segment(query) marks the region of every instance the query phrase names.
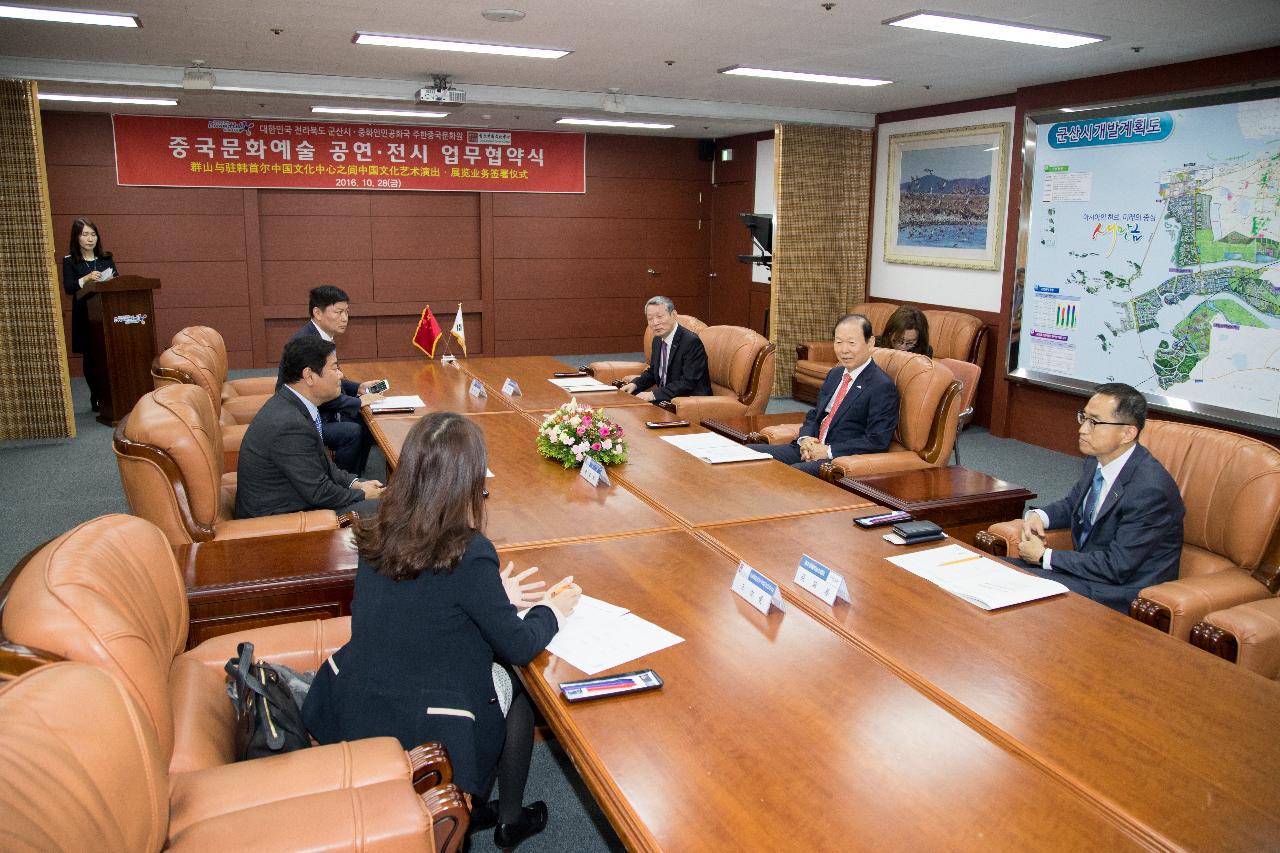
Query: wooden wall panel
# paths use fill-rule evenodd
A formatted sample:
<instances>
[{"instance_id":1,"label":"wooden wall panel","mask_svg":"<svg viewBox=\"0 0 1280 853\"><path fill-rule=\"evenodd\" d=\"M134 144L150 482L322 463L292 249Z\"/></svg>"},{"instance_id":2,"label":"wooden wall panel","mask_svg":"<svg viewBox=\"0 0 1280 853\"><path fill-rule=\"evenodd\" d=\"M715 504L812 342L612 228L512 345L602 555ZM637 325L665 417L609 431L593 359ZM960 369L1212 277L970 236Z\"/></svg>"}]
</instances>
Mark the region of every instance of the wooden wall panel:
<instances>
[{"instance_id":1,"label":"wooden wall panel","mask_svg":"<svg viewBox=\"0 0 1280 853\"><path fill-rule=\"evenodd\" d=\"M188 326L204 325L214 328L223 336L228 355L229 367L243 368L252 366L252 339L247 306L219 308L215 313L204 307L186 307L156 310L157 343L162 347L167 347L174 334Z\"/></svg>"},{"instance_id":2,"label":"wooden wall panel","mask_svg":"<svg viewBox=\"0 0 1280 853\"><path fill-rule=\"evenodd\" d=\"M557 299L513 300L499 300L495 306L495 334L499 341L550 338L570 339L580 335L584 337L628 337L638 341L644 332L643 303L630 298L596 297L589 300Z\"/></svg>"},{"instance_id":3,"label":"wooden wall panel","mask_svg":"<svg viewBox=\"0 0 1280 853\"><path fill-rule=\"evenodd\" d=\"M377 325L379 318L354 316L350 319L346 333L337 342L340 361L349 361L373 359L378 357L377 342ZM281 319L266 320L266 334L268 358L267 363L273 367L279 363L280 354L285 344L306 320L301 318L295 319Z\"/></svg>"},{"instance_id":4,"label":"wooden wall panel","mask_svg":"<svg viewBox=\"0 0 1280 853\"><path fill-rule=\"evenodd\" d=\"M710 227L713 232L710 263L715 275L709 286L710 315L707 321L713 324L747 326L762 331L752 325L750 307L752 283L752 266L738 260L736 256L755 252L748 230L737 215L742 212L751 212L754 208L754 181L720 184L716 186L714 212Z\"/></svg>"},{"instance_id":5,"label":"wooden wall panel","mask_svg":"<svg viewBox=\"0 0 1280 853\"><path fill-rule=\"evenodd\" d=\"M129 214L138 213L184 215L197 211L207 214L243 215L243 206L239 190L232 189L212 191L207 189L117 186L114 165L88 165L68 164L49 172L49 187L51 203L56 211L94 211L89 217L96 222L107 214ZM82 214L70 213L73 219Z\"/></svg>"},{"instance_id":6,"label":"wooden wall panel","mask_svg":"<svg viewBox=\"0 0 1280 853\"><path fill-rule=\"evenodd\" d=\"M114 172L114 146L110 116L102 114L45 111L41 111L41 122L47 166L82 165L110 166Z\"/></svg>"},{"instance_id":7,"label":"wooden wall panel","mask_svg":"<svg viewBox=\"0 0 1280 853\"><path fill-rule=\"evenodd\" d=\"M153 294L156 309L242 307L248 305L248 285L245 263L236 261L167 261L153 263L133 262L128 265L128 273L141 276L160 279L163 286Z\"/></svg>"},{"instance_id":8,"label":"wooden wall panel","mask_svg":"<svg viewBox=\"0 0 1280 853\"><path fill-rule=\"evenodd\" d=\"M335 216L350 220L366 219L370 214L370 199L366 193L352 191L292 190L261 190L259 202L259 215L263 217L286 216Z\"/></svg>"},{"instance_id":9,"label":"wooden wall panel","mask_svg":"<svg viewBox=\"0 0 1280 853\"><path fill-rule=\"evenodd\" d=\"M698 159L698 139L670 139L640 136L618 136L598 134L587 134L587 193L594 192L593 180L598 177L656 178L695 181L709 185L711 174L711 163Z\"/></svg>"},{"instance_id":10,"label":"wooden wall panel","mask_svg":"<svg viewBox=\"0 0 1280 853\"><path fill-rule=\"evenodd\" d=\"M373 260L356 260L328 260L315 262L304 260L265 260L261 263L263 304L267 306L293 306L300 321L306 318L309 289L321 284L333 284L343 289L356 305L373 300Z\"/></svg>"},{"instance_id":11,"label":"wooden wall panel","mask_svg":"<svg viewBox=\"0 0 1280 853\"><path fill-rule=\"evenodd\" d=\"M479 209L478 193L432 192L380 192L370 194L370 206L369 215L376 217L404 216L419 217L436 217L477 218Z\"/></svg>"},{"instance_id":12,"label":"wooden wall panel","mask_svg":"<svg viewBox=\"0 0 1280 853\"><path fill-rule=\"evenodd\" d=\"M426 365L426 356L411 344L420 317L420 313L412 316L380 317L377 322L377 345L379 358L421 358ZM467 350L470 355L486 353L481 314L465 312L463 316L467 340ZM442 310L436 317L447 337L455 314L451 310L447 315ZM463 353L455 341L449 337L453 352L460 357ZM446 352L443 337L436 351L437 359ZM391 393L409 393L406 391L398 392L393 388Z\"/></svg>"},{"instance_id":13,"label":"wooden wall panel","mask_svg":"<svg viewBox=\"0 0 1280 853\"><path fill-rule=\"evenodd\" d=\"M660 276L647 273L648 265L631 258L557 258L553 259L497 258L494 265L495 289L506 298L515 299L592 297L602 294L632 297L639 304L656 294L666 295L675 300L680 311L683 297L693 302L705 301L708 261L704 258L675 258L662 260Z\"/></svg>"},{"instance_id":14,"label":"wooden wall panel","mask_svg":"<svg viewBox=\"0 0 1280 853\"><path fill-rule=\"evenodd\" d=\"M314 264L334 260L367 260L372 258L372 238L368 219L352 219L347 217L300 215L296 216L261 216L262 257L264 261L277 260L305 261ZM265 202L271 194L263 191L259 197Z\"/></svg>"},{"instance_id":15,"label":"wooden wall panel","mask_svg":"<svg viewBox=\"0 0 1280 853\"><path fill-rule=\"evenodd\" d=\"M708 256L710 231L695 220L650 220L642 223L605 219L562 219L500 217L494 220L496 258L631 258L654 263L671 258L704 258Z\"/></svg>"},{"instance_id":16,"label":"wooden wall panel","mask_svg":"<svg viewBox=\"0 0 1280 853\"><path fill-rule=\"evenodd\" d=\"M642 343L642 338L635 335L614 337L580 337L498 341L495 346L494 355L501 356L514 356L556 354L572 354L631 353L638 352ZM580 362L571 358L569 363L577 366Z\"/></svg>"},{"instance_id":17,"label":"wooden wall panel","mask_svg":"<svg viewBox=\"0 0 1280 853\"><path fill-rule=\"evenodd\" d=\"M373 256L382 259L475 258L479 258L479 230L476 218L446 217L372 217L370 221Z\"/></svg>"},{"instance_id":18,"label":"wooden wall panel","mask_svg":"<svg viewBox=\"0 0 1280 853\"><path fill-rule=\"evenodd\" d=\"M589 193L556 195L496 194L494 200L494 217L515 216L652 219L658 218L697 219L705 217L709 207L710 195L706 181L593 177Z\"/></svg>"},{"instance_id":19,"label":"wooden wall panel","mask_svg":"<svg viewBox=\"0 0 1280 853\"><path fill-rule=\"evenodd\" d=\"M421 301L424 307L431 302L434 312L441 302L472 301L481 299L479 258L472 257L413 260L377 260L373 261L374 297L375 302L408 302Z\"/></svg>"}]
</instances>

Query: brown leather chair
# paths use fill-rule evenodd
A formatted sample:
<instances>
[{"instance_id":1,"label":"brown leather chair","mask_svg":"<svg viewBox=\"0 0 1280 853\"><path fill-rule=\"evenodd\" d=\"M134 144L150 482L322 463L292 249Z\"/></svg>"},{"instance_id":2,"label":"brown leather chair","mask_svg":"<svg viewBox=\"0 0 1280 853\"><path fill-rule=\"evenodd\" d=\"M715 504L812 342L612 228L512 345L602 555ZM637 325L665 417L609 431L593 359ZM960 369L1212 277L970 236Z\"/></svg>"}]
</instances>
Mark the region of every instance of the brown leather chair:
<instances>
[{"instance_id":1,"label":"brown leather chair","mask_svg":"<svg viewBox=\"0 0 1280 853\"><path fill-rule=\"evenodd\" d=\"M986 349L986 327L977 317L963 312L937 309L928 309L923 311L929 325L929 335L934 358L946 358L970 362L980 366L984 361ZM797 359L792 382L792 394L795 399L816 404L818 394L827 374L838 363L830 340L802 342L795 350ZM885 325L899 304L884 302L868 302L853 306L849 313L861 313L868 317L875 335L881 335Z\"/></svg>"},{"instance_id":2,"label":"brown leather chair","mask_svg":"<svg viewBox=\"0 0 1280 853\"><path fill-rule=\"evenodd\" d=\"M198 385L172 384L145 394L115 429L113 445L125 494L133 513L161 527L173 546L203 541L337 528L340 520L332 510L317 510L242 520L233 519L235 496L234 472L224 476L224 443L209 394Z\"/></svg>"},{"instance_id":3,"label":"brown leather chair","mask_svg":"<svg viewBox=\"0 0 1280 853\"><path fill-rule=\"evenodd\" d=\"M242 422L237 420L230 407L223 407L222 388L209 364L207 348L188 342L174 345L165 350L154 360L151 371L153 385L156 389L173 384L196 384L209 394L215 415L220 424L224 451L224 469L233 471L238 461L238 451L248 424L258 409L250 409L247 400L256 399L258 408L270 397L261 395L251 398L244 398L240 406L240 415L249 419Z\"/></svg>"},{"instance_id":4,"label":"brown leather chair","mask_svg":"<svg viewBox=\"0 0 1280 853\"><path fill-rule=\"evenodd\" d=\"M955 439L961 400L961 387L946 366L925 356L886 348L874 348L874 360L894 381L899 393L899 424L887 452L837 457L822 468L822 477L832 482L848 477L947 465ZM799 434L800 423L765 427L757 436L771 443L789 443Z\"/></svg>"},{"instance_id":5,"label":"brown leather chair","mask_svg":"<svg viewBox=\"0 0 1280 853\"><path fill-rule=\"evenodd\" d=\"M1268 679L1280 680L1280 598L1271 597L1208 613L1203 621L1192 627L1190 634L1191 643Z\"/></svg>"},{"instance_id":6,"label":"brown leather chair","mask_svg":"<svg viewBox=\"0 0 1280 853\"><path fill-rule=\"evenodd\" d=\"M776 345L751 329L734 326L708 326L698 333L707 352L709 377L713 395L676 397L670 402L680 417L698 423L707 418L719 418L763 414L767 405L774 378Z\"/></svg>"},{"instance_id":7,"label":"brown leather chair","mask_svg":"<svg viewBox=\"0 0 1280 853\"><path fill-rule=\"evenodd\" d=\"M202 384L218 401L215 410L222 423L233 424L248 424L267 399L276 392L275 377L253 377L238 379L228 379L228 359L223 338L216 330L206 326L195 326L182 329L171 339L171 348L180 348L180 357L162 361L163 353L153 362L152 377L154 386L174 382Z\"/></svg>"},{"instance_id":8,"label":"brown leather chair","mask_svg":"<svg viewBox=\"0 0 1280 853\"><path fill-rule=\"evenodd\" d=\"M959 434L971 423L974 413L974 405L981 375L981 367L977 364L950 358L937 358L938 362L946 366L961 385L961 395L960 408L957 418L957 433L953 450L954 463L959 465Z\"/></svg>"},{"instance_id":9,"label":"brown leather chair","mask_svg":"<svg viewBox=\"0 0 1280 853\"><path fill-rule=\"evenodd\" d=\"M349 810L367 796L363 790L394 783L404 803L417 776L448 784L451 771L437 744L406 753L394 738L374 738L323 746L245 762L234 762L234 719L223 667L241 641L253 642L256 657L312 671L350 638L350 617L281 624L213 638L186 652L188 613L184 583L170 546L159 528L142 519L114 514L87 521L42 547L17 568L0 615L4 637L11 642L98 667L117 679L137 707L142 728L153 743L146 766L115 779L120 788L156 779L170 813L154 830L174 844L192 831L207 844L215 839L197 828L206 822L260 807L271 807L261 814L294 815L287 829L307 836L296 800L316 795L332 804L326 808ZM465 827L465 809L456 793L435 795L452 828ZM243 844L269 837L279 828L239 822ZM100 722L98 706L83 696L70 700L80 716L90 716L90 727ZM402 818L408 820L416 809L403 806ZM6 773L4 790L17 788ZM94 715L83 715L84 707L94 707ZM88 733L109 745L112 740Z\"/></svg>"},{"instance_id":10,"label":"brown leather chair","mask_svg":"<svg viewBox=\"0 0 1280 853\"><path fill-rule=\"evenodd\" d=\"M363 786L313 785L312 791L272 792L270 775L250 761L241 766L240 778L257 777L264 799L251 801L238 797L198 815L183 815L186 805L170 799L191 794L180 785L174 790L162 750L144 712L119 680L101 667L69 661L42 666L0 687L0 810L0 848L7 850L91 850L118 853L167 850L356 851L435 851L439 848L432 825L444 805L459 810L454 785L419 796L405 779L387 780ZM286 791L293 780L282 774L281 782Z\"/></svg>"},{"instance_id":11,"label":"brown leather chair","mask_svg":"<svg viewBox=\"0 0 1280 853\"><path fill-rule=\"evenodd\" d=\"M586 366L587 371L601 382L610 383L619 381L628 382L644 371L648 366L648 359L651 352L653 337L653 330L646 325L642 345L645 362L607 361L595 362ZM699 334L708 326L693 315L677 314L678 323L687 329Z\"/></svg>"},{"instance_id":12,"label":"brown leather chair","mask_svg":"<svg viewBox=\"0 0 1280 853\"><path fill-rule=\"evenodd\" d=\"M1275 548L1280 519L1280 452L1262 442L1222 430L1197 425L1148 420L1139 440L1174 478L1185 503L1184 536L1178 580L1145 588L1131 606L1129 615L1185 641L1193 626L1212 612L1270 596L1280 585L1274 568L1267 568L1269 548ZM1002 522L979 534L978 545L1000 556L1017 553L1018 522ZM1049 548L1072 548L1069 530L1049 531Z\"/></svg>"}]
</instances>

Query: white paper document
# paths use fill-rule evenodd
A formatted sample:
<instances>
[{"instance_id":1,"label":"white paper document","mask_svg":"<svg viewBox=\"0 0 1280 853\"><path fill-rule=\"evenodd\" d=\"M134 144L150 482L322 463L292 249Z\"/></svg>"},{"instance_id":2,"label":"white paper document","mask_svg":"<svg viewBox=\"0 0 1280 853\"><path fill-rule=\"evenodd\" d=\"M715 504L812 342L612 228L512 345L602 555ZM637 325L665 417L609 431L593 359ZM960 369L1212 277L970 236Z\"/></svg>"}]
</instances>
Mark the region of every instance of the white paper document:
<instances>
[{"instance_id":1,"label":"white paper document","mask_svg":"<svg viewBox=\"0 0 1280 853\"><path fill-rule=\"evenodd\" d=\"M419 395L386 396L382 400L371 403L369 407L372 413L377 414L388 409L423 408L425 403Z\"/></svg>"},{"instance_id":2,"label":"white paper document","mask_svg":"<svg viewBox=\"0 0 1280 853\"><path fill-rule=\"evenodd\" d=\"M575 393L613 391L617 390L614 386L603 383L590 376L581 377L551 378L547 380L569 393Z\"/></svg>"},{"instance_id":3,"label":"white paper document","mask_svg":"<svg viewBox=\"0 0 1280 853\"><path fill-rule=\"evenodd\" d=\"M973 552L957 543L904 555L886 558L891 562L986 610L992 610L1068 592L1068 588L1058 582L1024 573L1000 561Z\"/></svg>"},{"instance_id":4,"label":"white paper document","mask_svg":"<svg viewBox=\"0 0 1280 853\"><path fill-rule=\"evenodd\" d=\"M709 464L772 459L768 454L750 449L746 446L716 433L708 432L695 434L670 436L660 436L664 440Z\"/></svg>"},{"instance_id":5,"label":"white paper document","mask_svg":"<svg viewBox=\"0 0 1280 853\"><path fill-rule=\"evenodd\" d=\"M682 642L682 638L615 605L583 595L574 611L548 646L547 650L588 675L593 675Z\"/></svg>"}]
</instances>

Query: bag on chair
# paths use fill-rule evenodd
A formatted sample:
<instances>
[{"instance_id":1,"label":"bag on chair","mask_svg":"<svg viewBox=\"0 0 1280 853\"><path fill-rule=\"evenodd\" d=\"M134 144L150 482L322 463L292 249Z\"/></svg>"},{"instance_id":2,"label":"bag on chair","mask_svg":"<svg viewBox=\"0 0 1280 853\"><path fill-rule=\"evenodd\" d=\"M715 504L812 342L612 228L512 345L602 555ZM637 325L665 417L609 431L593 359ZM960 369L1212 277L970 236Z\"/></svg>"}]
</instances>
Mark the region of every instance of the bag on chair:
<instances>
[{"instance_id":1,"label":"bag on chair","mask_svg":"<svg viewBox=\"0 0 1280 853\"><path fill-rule=\"evenodd\" d=\"M253 660L253 643L243 642L238 645L238 657L229 659L225 666L228 677L228 691L235 712L236 758L242 760L273 755L308 747L310 742L298 702L286 681L271 664Z\"/></svg>"}]
</instances>

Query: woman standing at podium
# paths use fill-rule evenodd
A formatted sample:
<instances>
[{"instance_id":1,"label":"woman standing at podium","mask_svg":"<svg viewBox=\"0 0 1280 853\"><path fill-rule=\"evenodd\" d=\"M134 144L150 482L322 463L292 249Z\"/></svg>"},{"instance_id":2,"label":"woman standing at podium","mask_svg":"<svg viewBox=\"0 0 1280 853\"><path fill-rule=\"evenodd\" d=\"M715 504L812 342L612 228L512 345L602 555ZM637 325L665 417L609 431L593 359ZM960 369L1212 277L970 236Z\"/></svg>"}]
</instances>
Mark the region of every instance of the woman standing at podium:
<instances>
[{"instance_id":1,"label":"woman standing at podium","mask_svg":"<svg viewBox=\"0 0 1280 853\"><path fill-rule=\"evenodd\" d=\"M427 741L444 742L452 761L455 784L472 797L471 830L495 826L494 843L506 851L543 829L548 818L545 802L522 806L533 740L533 707L509 665L527 665L550 641L576 604L581 591L567 579L544 594L542 581L528 579L536 568L513 575L510 563L504 572L493 544L484 534L486 454L483 434L473 421L454 412L435 412L421 419L408 433L395 471L375 516L361 521L356 534L359 560L351 608L351 639L320 667L302 710L310 734L323 744L376 736L395 736L407 750ZM498 801L487 801L496 777Z\"/></svg>"},{"instance_id":2,"label":"woman standing at podium","mask_svg":"<svg viewBox=\"0 0 1280 853\"><path fill-rule=\"evenodd\" d=\"M72 223L68 254L63 260L63 289L72 299L71 332L71 351L82 355L82 365L84 376L89 388L92 411L98 411L98 394L92 353L89 344L89 324L86 300L74 298L82 288L93 283L108 280L118 274L112 254L104 251L98 228L92 221L81 218Z\"/></svg>"}]
</instances>

